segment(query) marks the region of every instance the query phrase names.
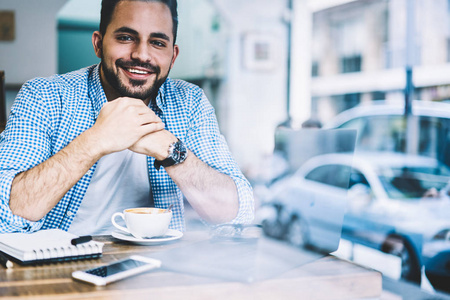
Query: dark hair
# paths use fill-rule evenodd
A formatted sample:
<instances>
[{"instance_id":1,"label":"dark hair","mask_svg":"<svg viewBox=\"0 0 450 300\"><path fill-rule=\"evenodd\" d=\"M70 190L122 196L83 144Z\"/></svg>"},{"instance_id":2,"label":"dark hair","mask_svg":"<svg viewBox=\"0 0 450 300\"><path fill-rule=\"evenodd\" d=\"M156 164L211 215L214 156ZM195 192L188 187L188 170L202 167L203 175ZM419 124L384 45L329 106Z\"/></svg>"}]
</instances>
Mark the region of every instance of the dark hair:
<instances>
[{"instance_id":1,"label":"dark hair","mask_svg":"<svg viewBox=\"0 0 450 300\"><path fill-rule=\"evenodd\" d=\"M104 36L106 32L107 27L111 21L112 16L115 8L118 3L122 1L133 1L154 2L159 2L165 4L169 7L172 17L173 29L174 43L175 45L177 35L178 21L177 4L177 0L102 0L101 16L100 21L100 25L99 32Z\"/></svg>"}]
</instances>

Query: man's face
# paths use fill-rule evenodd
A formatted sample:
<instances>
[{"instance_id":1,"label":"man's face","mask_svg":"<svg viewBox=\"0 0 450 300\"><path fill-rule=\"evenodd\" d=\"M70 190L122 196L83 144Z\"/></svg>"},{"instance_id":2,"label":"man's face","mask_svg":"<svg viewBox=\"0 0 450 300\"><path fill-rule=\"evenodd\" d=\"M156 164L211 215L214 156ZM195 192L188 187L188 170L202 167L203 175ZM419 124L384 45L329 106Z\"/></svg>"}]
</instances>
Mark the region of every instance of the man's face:
<instances>
[{"instance_id":1,"label":"man's face","mask_svg":"<svg viewBox=\"0 0 450 300\"><path fill-rule=\"evenodd\" d=\"M102 81L107 95L123 96L148 100L156 97L159 89L166 79L178 54L178 47L173 45L172 18L169 8L165 4L158 2L122 1L117 4L110 23L103 38L99 32L95 32L93 36L93 42L97 57L101 57L101 69Z\"/></svg>"}]
</instances>

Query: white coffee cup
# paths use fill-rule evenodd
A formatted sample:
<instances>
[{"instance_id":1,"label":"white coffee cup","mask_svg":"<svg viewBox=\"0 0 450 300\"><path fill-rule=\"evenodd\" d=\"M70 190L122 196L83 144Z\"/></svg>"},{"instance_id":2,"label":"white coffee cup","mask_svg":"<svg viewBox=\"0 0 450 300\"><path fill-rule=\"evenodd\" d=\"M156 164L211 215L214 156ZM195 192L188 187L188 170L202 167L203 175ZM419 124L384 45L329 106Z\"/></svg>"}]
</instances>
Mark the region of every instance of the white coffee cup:
<instances>
[{"instance_id":1,"label":"white coffee cup","mask_svg":"<svg viewBox=\"0 0 450 300\"><path fill-rule=\"evenodd\" d=\"M157 236L163 236L168 230L172 215L172 211L168 211L164 209L149 207L142 208L132 208L126 209L122 212L117 212L112 215L111 221L116 228L125 232L132 234L136 238L140 239L145 238L149 238ZM115 220L118 215L125 221L126 228L117 224Z\"/></svg>"}]
</instances>

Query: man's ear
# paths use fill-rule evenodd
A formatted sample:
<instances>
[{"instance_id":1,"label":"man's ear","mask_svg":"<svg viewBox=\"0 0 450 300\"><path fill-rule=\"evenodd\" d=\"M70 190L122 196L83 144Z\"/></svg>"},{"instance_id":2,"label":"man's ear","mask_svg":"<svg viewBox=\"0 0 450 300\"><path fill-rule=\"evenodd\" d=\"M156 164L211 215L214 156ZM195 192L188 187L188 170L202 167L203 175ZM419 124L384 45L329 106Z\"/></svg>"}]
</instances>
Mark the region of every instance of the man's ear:
<instances>
[{"instance_id":1,"label":"man's ear","mask_svg":"<svg viewBox=\"0 0 450 300\"><path fill-rule=\"evenodd\" d=\"M99 31L95 31L92 36L92 42L96 56L99 58L103 57L102 56L102 36L100 32Z\"/></svg>"},{"instance_id":2,"label":"man's ear","mask_svg":"<svg viewBox=\"0 0 450 300\"><path fill-rule=\"evenodd\" d=\"M178 45L174 45L174 51L171 64L170 69L172 69L174 65L176 59L178 55L180 50L179 51L179 47Z\"/></svg>"}]
</instances>

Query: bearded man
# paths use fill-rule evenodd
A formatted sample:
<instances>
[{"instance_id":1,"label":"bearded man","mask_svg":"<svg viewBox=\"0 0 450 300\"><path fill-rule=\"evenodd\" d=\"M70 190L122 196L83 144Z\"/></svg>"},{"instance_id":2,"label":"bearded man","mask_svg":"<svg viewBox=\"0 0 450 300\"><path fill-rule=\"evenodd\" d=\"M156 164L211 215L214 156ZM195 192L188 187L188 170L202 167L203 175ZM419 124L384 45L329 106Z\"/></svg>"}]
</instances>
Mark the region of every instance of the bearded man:
<instances>
[{"instance_id":1,"label":"bearded man","mask_svg":"<svg viewBox=\"0 0 450 300\"><path fill-rule=\"evenodd\" d=\"M168 76L180 51L176 43L178 21L176 0L102 0L100 30L93 33L92 42L96 54L101 60L100 64L65 74L31 80L23 85L13 105L7 125L0 138L0 232L30 232L43 229L58 228L80 235L91 234L110 234L113 229L110 219L112 214L127 208L152 206L166 208L173 203L173 214L170 229L185 230L183 197L187 200L204 221L212 224L227 223L249 223L253 218L253 198L250 185L237 166L219 129L213 108L200 88L181 80L172 80Z\"/></svg>"}]
</instances>

